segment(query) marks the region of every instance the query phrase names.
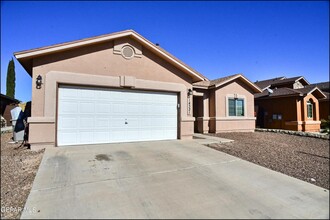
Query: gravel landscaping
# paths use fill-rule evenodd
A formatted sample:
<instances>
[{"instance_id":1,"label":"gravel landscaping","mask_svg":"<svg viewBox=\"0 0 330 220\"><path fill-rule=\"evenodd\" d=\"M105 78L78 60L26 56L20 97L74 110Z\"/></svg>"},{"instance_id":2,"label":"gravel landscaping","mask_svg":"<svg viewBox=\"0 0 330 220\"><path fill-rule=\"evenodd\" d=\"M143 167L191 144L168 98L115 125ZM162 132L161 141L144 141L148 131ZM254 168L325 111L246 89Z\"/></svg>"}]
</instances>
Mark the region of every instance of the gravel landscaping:
<instances>
[{"instance_id":1,"label":"gravel landscaping","mask_svg":"<svg viewBox=\"0 0 330 220\"><path fill-rule=\"evenodd\" d=\"M234 140L234 142L228 143L208 145L212 148L268 168L285 174L311 183L324 188L329 189L329 140L319 139L310 137L306 137L270 132L252 132L250 133L231 133L209 134L211 135Z\"/></svg>"},{"instance_id":2,"label":"gravel landscaping","mask_svg":"<svg viewBox=\"0 0 330 220\"><path fill-rule=\"evenodd\" d=\"M1 219L6 218L15 219L20 218L21 212L23 209L28 196L32 187L33 182L43 155L44 150L38 151L39 152L32 151L23 146L19 148L20 144L10 144L12 133L2 133L1 136Z\"/></svg>"}]
</instances>

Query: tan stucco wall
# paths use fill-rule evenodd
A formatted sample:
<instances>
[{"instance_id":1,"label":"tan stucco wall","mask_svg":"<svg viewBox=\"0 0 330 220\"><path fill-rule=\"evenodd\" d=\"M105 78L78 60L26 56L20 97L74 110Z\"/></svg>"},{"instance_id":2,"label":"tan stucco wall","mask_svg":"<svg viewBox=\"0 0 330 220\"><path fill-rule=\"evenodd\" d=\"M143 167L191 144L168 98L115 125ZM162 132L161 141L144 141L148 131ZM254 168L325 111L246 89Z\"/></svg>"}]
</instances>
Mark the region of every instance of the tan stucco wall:
<instances>
[{"instance_id":1,"label":"tan stucco wall","mask_svg":"<svg viewBox=\"0 0 330 220\"><path fill-rule=\"evenodd\" d=\"M254 105L254 101L253 90L245 83L239 78L234 80L216 88L206 90L196 88L195 91L199 93L203 93L203 110L204 114L203 117L197 117L198 125L198 132L203 133L234 132L250 131L254 131L255 127ZM245 106L244 107L245 116L229 116L228 109L228 99L232 97L233 99L235 96L236 93L238 98L243 98Z\"/></svg>"},{"instance_id":2,"label":"tan stucco wall","mask_svg":"<svg viewBox=\"0 0 330 220\"><path fill-rule=\"evenodd\" d=\"M35 116L43 116L43 108L44 86L38 90L35 89L36 76L41 75L45 79L46 72L57 71L77 73L105 76L133 76L139 79L167 82L181 83L191 88L192 79L186 74L146 49L142 48L143 55L139 58L126 59L119 55L114 53L113 48L114 44L113 40L108 42L92 45L58 53L40 57L33 59L32 101L32 114ZM127 42L131 42L131 38L126 38Z\"/></svg>"},{"instance_id":3,"label":"tan stucco wall","mask_svg":"<svg viewBox=\"0 0 330 220\"><path fill-rule=\"evenodd\" d=\"M193 127L194 119L192 116L192 96L190 96L191 109L188 113L187 100L187 90L191 87L192 79L186 74L169 63L165 61L146 49L142 47L142 56L129 59L125 59L121 55L113 53L114 42L107 42L59 53L36 58L33 61L32 100L32 116L29 120L31 125L29 140L32 145L39 145L45 143L51 143L54 145L56 141L56 119L57 97L57 89L59 84L65 84L95 86L118 88L123 88L124 78L134 84L133 89L168 91L177 92L179 96L180 108L179 121L179 138L191 138L193 133ZM43 76L43 84L41 89L36 89L35 82L38 75ZM41 130L44 137L39 138ZM126 39L128 43L132 40ZM133 47L134 43L131 42Z\"/></svg>"},{"instance_id":4,"label":"tan stucco wall","mask_svg":"<svg viewBox=\"0 0 330 220\"><path fill-rule=\"evenodd\" d=\"M218 87L215 94L216 96L216 117L227 117L226 112L227 108L228 110L227 103L227 97L225 96L231 96L233 97L235 93L239 96L245 97L245 101L246 107L245 109L246 117L254 117L254 97L252 92L250 88L244 83L241 80L237 79L228 84Z\"/></svg>"},{"instance_id":5,"label":"tan stucco wall","mask_svg":"<svg viewBox=\"0 0 330 220\"><path fill-rule=\"evenodd\" d=\"M254 131L255 127L254 104L254 98L252 89L249 87L239 79L237 79L227 84L223 85L219 87L215 90L215 117L210 117L211 121L215 127L215 133L221 132L236 131ZM234 97L234 94L237 94L238 98L244 98L244 105L245 103L244 109L245 115L241 117L232 117L228 115L228 97ZM210 107L214 107L211 104Z\"/></svg>"},{"instance_id":6,"label":"tan stucco wall","mask_svg":"<svg viewBox=\"0 0 330 220\"><path fill-rule=\"evenodd\" d=\"M254 131L255 127L255 119L245 119L247 120L239 119L230 120L218 119L220 120L216 120L216 132L250 132Z\"/></svg>"}]
</instances>

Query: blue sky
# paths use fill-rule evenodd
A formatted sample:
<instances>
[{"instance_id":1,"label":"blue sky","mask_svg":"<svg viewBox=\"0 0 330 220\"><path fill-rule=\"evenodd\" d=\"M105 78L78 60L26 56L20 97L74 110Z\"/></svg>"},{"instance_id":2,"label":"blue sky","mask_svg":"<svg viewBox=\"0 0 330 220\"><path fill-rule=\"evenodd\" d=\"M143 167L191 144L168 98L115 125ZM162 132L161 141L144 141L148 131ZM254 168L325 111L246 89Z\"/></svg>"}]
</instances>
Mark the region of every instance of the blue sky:
<instances>
[{"instance_id":1,"label":"blue sky","mask_svg":"<svg viewBox=\"0 0 330 220\"><path fill-rule=\"evenodd\" d=\"M281 76L289 77L303 75L311 83L329 80L329 2L288 1L262 2L162 2L96 2L80 1L70 2L13 2L1 1L1 93L5 93L6 88L5 84L8 63L14 52L119 31L127 29L133 29L154 43L158 43L165 49L210 79L213 79L236 73L242 73L252 81ZM16 98L26 102L31 99L31 78L15 59L16 75Z\"/></svg>"}]
</instances>

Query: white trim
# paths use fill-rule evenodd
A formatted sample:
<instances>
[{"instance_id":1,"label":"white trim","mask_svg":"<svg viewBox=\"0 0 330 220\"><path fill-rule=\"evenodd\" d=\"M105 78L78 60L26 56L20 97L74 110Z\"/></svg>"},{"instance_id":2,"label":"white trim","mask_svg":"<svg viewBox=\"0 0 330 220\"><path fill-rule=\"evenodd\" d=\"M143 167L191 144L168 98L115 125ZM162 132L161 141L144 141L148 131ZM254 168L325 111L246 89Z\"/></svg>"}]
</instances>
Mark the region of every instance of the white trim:
<instances>
[{"instance_id":1,"label":"white trim","mask_svg":"<svg viewBox=\"0 0 330 220\"><path fill-rule=\"evenodd\" d=\"M307 93L307 95L311 94L316 90L318 90L324 97L322 98L326 98L326 95L317 87L315 87L315 88L311 90L311 91Z\"/></svg>"},{"instance_id":2,"label":"white trim","mask_svg":"<svg viewBox=\"0 0 330 220\"><path fill-rule=\"evenodd\" d=\"M296 125L311 124L321 124L321 121L315 121L311 120L309 121L291 121L285 122L285 125Z\"/></svg>"},{"instance_id":3,"label":"white trim","mask_svg":"<svg viewBox=\"0 0 330 220\"><path fill-rule=\"evenodd\" d=\"M230 121L245 120L256 120L256 117L241 117L239 116L235 117L229 116L231 117L210 117L209 121L210 120L223 121Z\"/></svg>"},{"instance_id":4,"label":"white trim","mask_svg":"<svg viewBox=\"0 0 330 220\"><path fill-rule=\"evenodd\" d=\"M210 117L197 117L195 118L199 121L206 121L210 120Z\"/></svg>"},{"instance_id":5,"label":"white trim","mask_svg":"<svg viewBox=\"0 0 330 220\"><path fill-rule=\"evenodd\" d=\"M99 38L95 39L92 39L80 42L73 43L60 46L55 46L55 47L37 50L38 51L27 52L20 54L15 55L16 58L18 59L25 58L33 56L41 55L41 54L59 51L63 50L77 47L86 45L100 42L108 40L110 40L121 37L129 36L132 33L128 32L126 33L121 33L109 36Z\"/></svg>"},{"instance_id":6,"label":"white trim","mask_svg":"<svg viewBox=\"0 0 330 220\"><path fill-rule=\"evenodd\" d=\"M306 103L306 107L307 113L306 111L307 115L308 120L309 119L313 119L314 113L313 109L314 107L313 103L309 101L307 101ZM309 114L309 106L311 106L311 115L313 116L309 117L309 116L308 112Z\"/></svg>"},{"instance_id":7,"label":"white trim","mask_svg":"<svg viewBox=\"0 0 330 220\"><path fill-rule=\"evenodd\" d=\"M204 95L204 93L195 91L193 89L193 96L203 97Z\"/></svg>"},{"instance_id":8,"label":"white trim","mask_svg":"<svg viewBox=\"0 0 330 220\"><path fill-rule=\"evenodd\" d=\"M294 81L296 82L301 80L302 79L309 85L311 84L302 76L296 80Z\"/></svg>"},{"instance_id":9,"label":"white trim","mask_svg":"<svg viewBox=\"0 0 330 220\"><path fill-rule=\"evenodd\" d=\"M194 122L195 120L195 118L193 117L188 117L190 116L186 117L182 117L180 121L181 122Z\"/></svg>"},{"instance_id":10,"label":"white trim","mask_svg":"<svg viewBox=\"0 0 330 220\"><path fill-rule=\"evenodd\" d=\"M173 62L177 64L181 67L203 81L205 80L205 79L192 71L188 68L177 61L171 57L167 55L167 54L160 50L154 45L148 42L133 32L130 32L132 33L130 34L139 40L143 43L144 43L154 50Z\"/></svg>"},{"instance_id":11,"label":"white trim","mask_svg":"<svg viewBox=\"0 0 330 220\"><path fill-rule=\"evenodd\" d=\"M115 39L121 37L132 36L148 47L152 50L158 53L167 59L173 62L177 65L191 74L196 77L205 82L205 78L196 73L185 66L159 49L154 45L131 30L126 32L114 34L110 36L101 37L96 39L92 39L84 41L74 43L70 43L65 45L52 47L52 48L41 49L36 51L28 52L23 52L20 54L15 54L13 55L17 58L16 59L26 58L43 54L48 53L55 52L63 50L77 47L90 44L97 43L109 40Z\"/></svg>"},{"instance_id":12,"label":"white trim","mask_svg":"<svg viewBox=\"0 0 330 220\"><path fill-rule=\"evenodd\" d=\"M208 86L198 86L194 85L191 87L199 89L203 89L208 90Z\"/></svg>"},{"instance_id":13,"label":"white trim","mask_svg":"<svg viewBox=\"0 0 330 220\"><path fill-rule=\"evenodd\" d=\"M28 120L29 123L55 123L55 118L53 117L29 117Z\"/></svg>"},{"instance_id":14,"label":"white trim","mask_svg":"<svg viewBox=\"0 0 330 220\"><path fill-rule=\"evenodd\" d=\"M239 99L243 99L244 101L244 116L229 116L229 98L233 99L234 97L235 99L235 94L227 94L225 97L226 101L225 99L226 106L225 104L226 112L226 118L247 118L247 100L245 95L242 95L236 94L236 97Z\"/></svg>"},{"instance_id":15,"label":"white trim","mask_svg":"<svg viewBox=\"0 0 330 220\"><path fill-rule=\"evenodd\" d=\"M303 121L302 124L321 124L321 121Z\"/></svg>"}]
</instances>

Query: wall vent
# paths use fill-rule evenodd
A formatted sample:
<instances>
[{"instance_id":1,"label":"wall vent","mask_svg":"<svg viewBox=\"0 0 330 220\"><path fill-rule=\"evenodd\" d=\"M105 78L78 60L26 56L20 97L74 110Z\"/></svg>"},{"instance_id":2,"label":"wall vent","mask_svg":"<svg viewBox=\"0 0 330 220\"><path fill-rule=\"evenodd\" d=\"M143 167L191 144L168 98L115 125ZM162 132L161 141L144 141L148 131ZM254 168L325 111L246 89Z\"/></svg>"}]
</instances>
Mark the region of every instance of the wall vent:
<instances>
[{"instance_id":1,"label":"wall vent","mask_svg":"<svg viewBox=\"0 0 330 220\"><path fill-rule=\"evenodd\" d=\"M122 56L127 59L130 59L134 57L135 53L134 54L134 49L132 47L128 46L124 46L122 49Z\"/></svg>"}]
</instances>

